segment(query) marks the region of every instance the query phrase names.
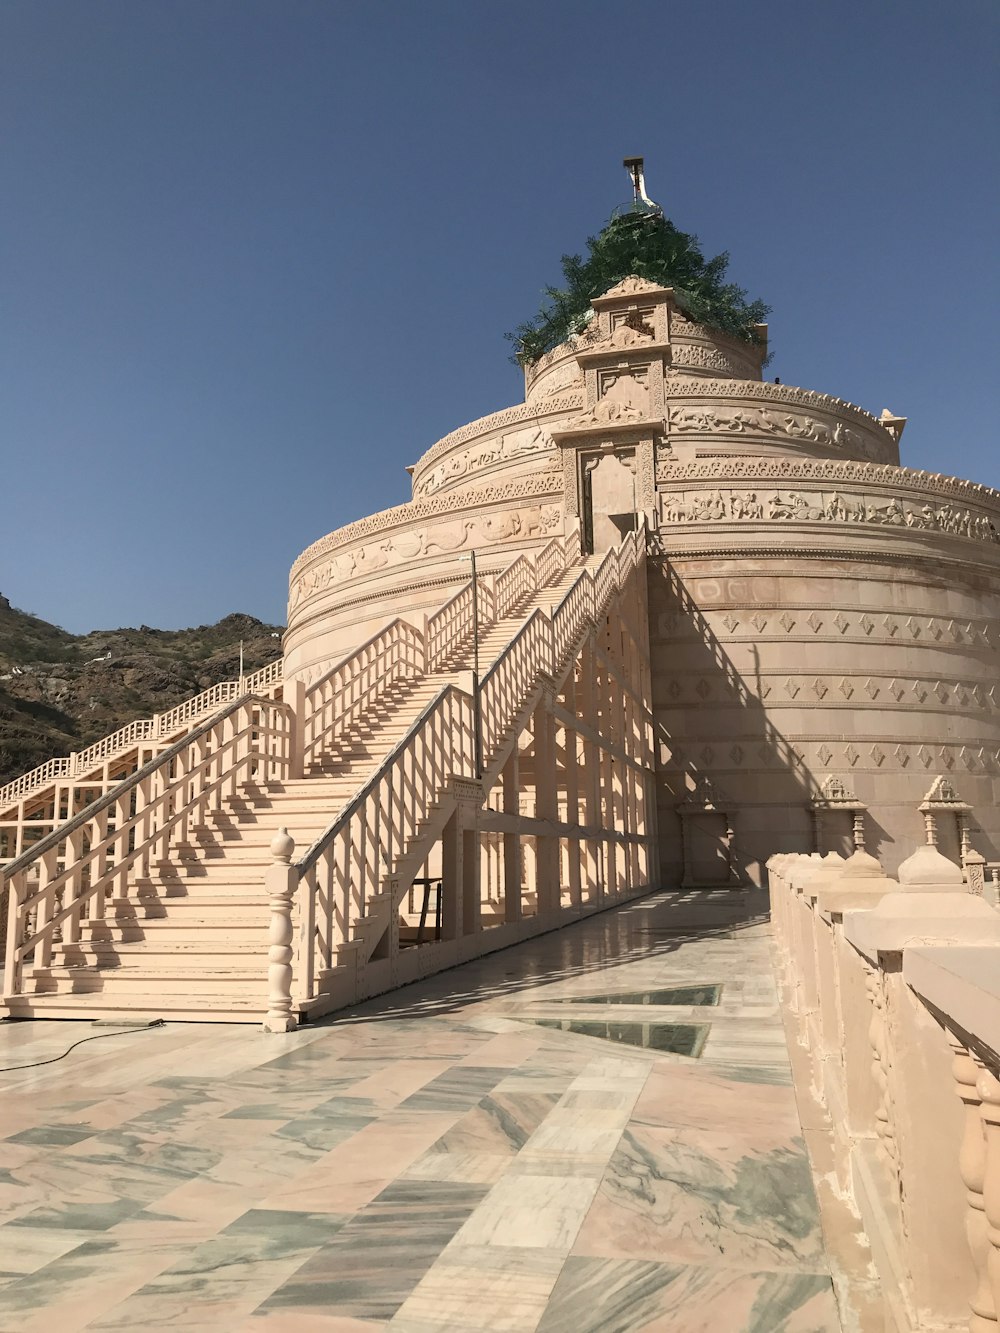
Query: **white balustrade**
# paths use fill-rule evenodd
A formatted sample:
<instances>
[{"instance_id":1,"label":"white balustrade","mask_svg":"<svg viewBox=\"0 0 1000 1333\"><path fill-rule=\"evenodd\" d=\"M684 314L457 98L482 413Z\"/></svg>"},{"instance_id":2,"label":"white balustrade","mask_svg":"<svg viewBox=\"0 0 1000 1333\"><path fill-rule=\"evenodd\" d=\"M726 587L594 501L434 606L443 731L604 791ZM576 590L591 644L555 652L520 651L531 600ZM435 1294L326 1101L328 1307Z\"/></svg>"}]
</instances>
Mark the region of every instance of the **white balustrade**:
<instances>
[{"instance_id":1,"label":"white balustrade","mask_svg":"<svg viewBox=\"0 0 1000 1333\"><path fill-rule=\"evenodd\" d=\"M78 940L87 924L104 918L108 901L128 899L133 876L147 873L150 865L165 857L170 846L186 840L190 825L202 822L245 782L261 783L287 778L293 720L289 706L269 698L245 696L202 724L119 783L0 870L0 888L8 893L5 994L21 994L25 965L48 966L55 941Z\"/></svg>"},{"instance_id":2,"label":"white balustrade","mask_svg":"<svg viewBox=\"0 0 1000 1333\"><path fill-rule=\"evenodd\" d=\"M772 857L768 869L777 955L787 997L795 996L796 1024L812 1063L812 1090L828 1109L838 1185L851 1197L871 1242L889 1325L900 1330L969 1328L975 1333L997 1333L1000 1286L1000 917L962 882L962 870L927 845L902 864L898 883L883 876L874 858L858 851L826 879L819 857L789 854Z\"/></svg>"}]
</instances>

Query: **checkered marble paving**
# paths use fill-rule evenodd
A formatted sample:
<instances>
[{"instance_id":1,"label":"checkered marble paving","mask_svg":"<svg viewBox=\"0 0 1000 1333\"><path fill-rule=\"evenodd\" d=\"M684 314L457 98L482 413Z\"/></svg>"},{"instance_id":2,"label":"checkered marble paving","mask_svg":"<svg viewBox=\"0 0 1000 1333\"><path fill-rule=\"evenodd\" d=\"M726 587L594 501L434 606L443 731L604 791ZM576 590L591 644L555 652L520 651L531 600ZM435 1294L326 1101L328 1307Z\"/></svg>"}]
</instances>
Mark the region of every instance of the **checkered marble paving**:
<instances>
[{"instance_id":1,"label":"checkered marble paving","mask_svg":"<svg viewBox=\"0 0 1000 1333\"><path fill-rule=\"evenodd\" d=\"M761 894L662 894L609 911L286 1036L269 1036L248 1027L174 1024L86 1043L57 1064L0 1075L0 1330L221 1330L365 1333L663 1331L671 1333L836 1333L840 1328L795 1101L769 955L769 931ZM717 1006L614 1006L599 1018L710 1025L698 1059L542 1026L534 1019L596 1019L593 996L722 983ZM100 1030L80 1023L0 1024L0 1065L42 1061Z\"/></svg>"}]
</instances>

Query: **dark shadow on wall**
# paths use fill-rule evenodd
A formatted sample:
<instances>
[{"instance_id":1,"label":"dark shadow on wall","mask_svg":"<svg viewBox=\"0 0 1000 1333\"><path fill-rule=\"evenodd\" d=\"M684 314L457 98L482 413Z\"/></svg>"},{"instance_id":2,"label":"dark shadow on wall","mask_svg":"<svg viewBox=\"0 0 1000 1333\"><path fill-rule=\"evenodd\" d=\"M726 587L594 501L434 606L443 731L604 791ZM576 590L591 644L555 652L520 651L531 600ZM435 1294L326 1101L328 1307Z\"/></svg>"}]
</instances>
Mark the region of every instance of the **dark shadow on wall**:
<instances>
[{"instance_id":1,"label":"dark shadow on wall","mask_svg":"<svg viewBox=\"0 0 1000 1333\"><path fill-rule=\"evenodd\" d=\"M698 885L701 871L712 873L712 847L698 846L698 807L706 796L729 818L734 863L744 880L765 883L764 862L775 852L810 852L816 849L815 806L825 800L820 784L793 743L772 723L764 705L770 685L762 673L759 650L752 645L753 670L745 676L735 666L653 535L648 573L661 868L665 881L686 874L685 885ZM822 813L820 850L845 850L842 826ZM864 830L867 849L876 857L889 839L885 829L865 813ZM713 703L732 720L728 727L711 716ZM671 657L679 664L675 675L671 670Z\"/></svg>"}]
</instances>

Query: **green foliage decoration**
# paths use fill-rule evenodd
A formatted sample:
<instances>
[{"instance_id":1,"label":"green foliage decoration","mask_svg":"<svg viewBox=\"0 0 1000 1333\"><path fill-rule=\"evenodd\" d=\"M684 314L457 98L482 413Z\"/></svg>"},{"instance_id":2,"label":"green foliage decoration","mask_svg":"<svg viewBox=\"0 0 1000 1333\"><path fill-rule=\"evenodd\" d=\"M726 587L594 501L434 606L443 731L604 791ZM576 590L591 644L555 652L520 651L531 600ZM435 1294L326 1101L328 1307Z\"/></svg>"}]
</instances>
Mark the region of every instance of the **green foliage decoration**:
<instances>
[{"instance_id":1,"label":"green foliage decoration","mask_svg":"<svg viewBox=\"0 0 1000 1333\"><path fill-rule=\"evenodd\" d=\"M633 274L664 287L672 287L681 306L692 319L754 344L759 341L754 326L765 319L771 308L761 300L749 301L746 292L736 284L724 282L729 260L728 252L706 261L695 236L679 231L660 209L639 204L628 210L616 213L598 235L587 239L588 256L564 255L561 262L565 288L545 287L545 300L537 316L506 336L516 346L511 360L523 366L533 364L548 352L585 328L591 316L591 301L628 276Z\"/></svg>"}]
</instances>

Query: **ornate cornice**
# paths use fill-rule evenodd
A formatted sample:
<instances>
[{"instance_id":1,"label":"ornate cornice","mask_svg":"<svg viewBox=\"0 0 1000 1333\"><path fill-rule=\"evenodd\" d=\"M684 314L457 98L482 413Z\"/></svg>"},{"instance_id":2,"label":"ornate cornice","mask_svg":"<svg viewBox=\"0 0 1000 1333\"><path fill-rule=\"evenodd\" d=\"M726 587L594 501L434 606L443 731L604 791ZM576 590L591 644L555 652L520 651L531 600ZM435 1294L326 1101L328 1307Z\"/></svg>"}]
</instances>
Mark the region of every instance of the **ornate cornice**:
<instances>
[{"instance_id":1,"label":"ornate cornice","mask_svg":"<svg viewBox=\"0 0 1000 1333\"><path fill-rule=\"evenodd\" d=\"M838 459L800 459L784 456L748 457L728 455L719 458L681 463L663 459L657 464L656 482L663 486L681 485L688 489L692 483L701 482L714 486L745 481L806 482L843 485L848 483L943 495L967 503L1000 508L1000 492L979 483L894 465Z\"/></svg>"},{"instance_id":2,"label":"ornate cornice","mask_svg":"<svg viewBox=\"0 0 1000 1333\"><path fill-rule=\"evenodd\" d=\"M510 407L476 420L450 433L438 441L419 458L415 466L413 475L417 476L452 448L495 430L580 409L584 406L584 395L582 389L550 400L543 399Z\"/></svg>"},{"instance_id":3,"label":"ornate cornice","mask_svg":"<svg viewBox=\"0 0 1000 1333\"><path fill-rule=\"evenodd\" d=\"M477 488L449 492L425 499L408 502L345 525L315 542L297 558L290 572L290 584L313 561L350 544L398 527L464 510L473 510L487 506L503 504L515 499L559 497L562 491L562 471L536 472L520 479Z\"/></svg>"},{"instance_id":4,"label":"ornate cornice","mask_svg":"<svg viewBox=\"0 0 1000 1333\"><path fill-rule=\"evenodd\" d=\"M667 399L689 398L725 399L731 397L758 399L770 403L812 407L843 416L852 416L869 427L884 433L885 429L878 419L864 409L835 397L789 385L781 385L755 380L715 380L675 374L668 372L663 386Z\"/></svg>"}]
</instances>

